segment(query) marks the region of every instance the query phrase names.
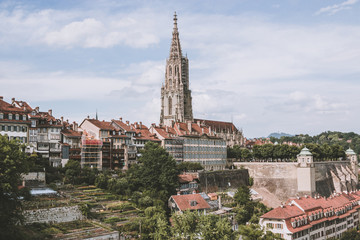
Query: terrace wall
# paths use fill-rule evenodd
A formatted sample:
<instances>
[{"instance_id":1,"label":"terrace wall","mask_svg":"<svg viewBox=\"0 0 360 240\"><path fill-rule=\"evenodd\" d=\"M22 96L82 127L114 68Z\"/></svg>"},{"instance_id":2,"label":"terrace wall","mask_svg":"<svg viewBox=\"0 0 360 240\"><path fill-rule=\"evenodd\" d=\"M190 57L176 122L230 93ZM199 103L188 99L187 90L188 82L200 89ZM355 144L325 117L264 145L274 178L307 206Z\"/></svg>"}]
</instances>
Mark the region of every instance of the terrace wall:
<instances>
[{"instance_id":1,"label":"terrace wall","mask_svg":"<svg viewBox=\"0 0 360 240\"><path fill-rule=\"evenodd\" d=\"M38 223L56 223L67 222L86 219L85 218L82 214L80 209L78 205L74 206L70 206L60 207L41 209L32 210L28 210L24 211L24 219L25 224Z\"/></svg>"}]
</instances>

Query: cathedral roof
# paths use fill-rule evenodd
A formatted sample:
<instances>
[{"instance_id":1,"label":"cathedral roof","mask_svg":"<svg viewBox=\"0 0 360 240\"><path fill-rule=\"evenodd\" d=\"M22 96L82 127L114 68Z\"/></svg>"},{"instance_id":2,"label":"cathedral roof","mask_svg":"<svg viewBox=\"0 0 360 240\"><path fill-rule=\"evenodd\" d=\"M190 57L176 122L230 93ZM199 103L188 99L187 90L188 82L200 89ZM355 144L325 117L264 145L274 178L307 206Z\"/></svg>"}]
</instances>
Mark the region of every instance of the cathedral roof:
<instances>
[{"instance_id":1,"label":"cathedral roof","mask_svg":"<svg viewBox=\"0 0 360 240\"><path fill-rule=\"evenodd\" d=\"M205 125L209 127L211 127L211 129L217 132L224 130L226 131L229 130L232 132L234 132L238 130L232 122L219 121L202 119L194 119L194 122L196 122L200 121L200 124Z\"/></svg>"}]
</instances>

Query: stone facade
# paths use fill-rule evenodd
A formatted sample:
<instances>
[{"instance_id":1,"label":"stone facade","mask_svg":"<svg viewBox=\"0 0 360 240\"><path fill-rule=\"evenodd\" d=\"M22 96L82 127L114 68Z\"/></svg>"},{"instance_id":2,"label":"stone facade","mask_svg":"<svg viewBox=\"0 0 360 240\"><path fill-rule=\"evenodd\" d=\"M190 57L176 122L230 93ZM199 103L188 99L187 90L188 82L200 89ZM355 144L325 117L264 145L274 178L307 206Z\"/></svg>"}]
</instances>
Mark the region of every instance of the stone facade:
<instances>
[{"instance_id":1,"label":"stone facade","mask_svg":"<svg viewBox=\"0 0 360 240\"><path fill-rule=\"evenodd\" d=\"M85 219L80 210L79 206L75 205L77 206L58 207L32 210L27 210L23 213L25 221L24 220L25 224L38 223L55 223L68 222Z\"/></svg>"},{"instance_id":2,"label":"stone facade","mask_svg":"<svg viewBox=\"0 0 360 240\"><path fill-rule=\"evenodd\" d=\"M174 19L174 26L172 36L172 40L169 57L166 62L165 81L165 85L162 86L161 91L161 110L160 123L161 125L172 126L172 122L184 122L187 120L193 120L191 92L189 88L189 67L188 58L183 56L181 49L178 29L177 26L177 17L175 12Z\"/></svg>"},{"instance_id":3,"label":"stone facade","mask_svg":"<svg viewBox=\"0 0 360 240\"><path fill-rule=\"evenodd\" d=\"M249 170L249 174L254 180L254 188L264 188L276 196L278 196L281 201L285 201L289 198L305 194L313 196L319 194L328 198L333 193L349 192L357 190L358 186L357 173L353 171L354 165L351 160L341 161L319 162L313 162L311 153L307 150L303 150L298 156L298 162L237 162L233 164L238 168L245 168ZM349 160L354 155L348 155Z\"/></svg>"}]
</instances>

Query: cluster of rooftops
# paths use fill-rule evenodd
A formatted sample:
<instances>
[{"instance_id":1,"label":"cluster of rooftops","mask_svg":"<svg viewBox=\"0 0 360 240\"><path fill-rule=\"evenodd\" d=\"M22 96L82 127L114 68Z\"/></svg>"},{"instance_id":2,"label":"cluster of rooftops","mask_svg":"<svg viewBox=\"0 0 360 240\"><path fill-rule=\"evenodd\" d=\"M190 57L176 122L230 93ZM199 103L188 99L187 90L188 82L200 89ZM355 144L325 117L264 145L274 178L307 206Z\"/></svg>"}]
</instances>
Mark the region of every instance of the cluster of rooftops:
<instances>
[{"instance_id":1,"label":"cluster of rooftops","mask_svg":"<svg viewBox=\"0 0 360 240\"><path fill-rule=\"evenodd\" d=\"M261 216L261 219L276 220L284 220L288 229L292 232L298 232L312 227L312 226L322 222L345 218L356 212L358 208L360 208L359 204L360 200L360 191L337 193L333 193L329 198L316 196L314 197L307 196L294 198L288 200L287 204L282 205L268 212Z\"/></svg>"}]
</instances>

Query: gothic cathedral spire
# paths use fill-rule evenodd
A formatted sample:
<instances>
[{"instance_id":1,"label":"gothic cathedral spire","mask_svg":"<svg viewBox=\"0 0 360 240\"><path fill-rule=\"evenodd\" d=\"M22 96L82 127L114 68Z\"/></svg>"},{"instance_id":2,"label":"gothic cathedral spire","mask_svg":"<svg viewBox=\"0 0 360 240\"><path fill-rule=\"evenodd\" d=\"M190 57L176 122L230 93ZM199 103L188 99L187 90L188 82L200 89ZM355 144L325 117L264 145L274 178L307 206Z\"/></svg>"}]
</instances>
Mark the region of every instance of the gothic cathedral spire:
<instances>
[{"instance_id":1,"label":"gothic cathedral spire","mask_svg":"<svg viewBox=\"0 0 360 240\"><path fill-rule=\"evenodd\" d=\"M172 39L169 57L166 62L165 77L165 85L162 86L161 91L161 108L160 125L172 126L173 122L184 122L188 120L193 121L191 92L189 89L189 75L188 58L183 56L182 55L177 22L177 16L175 11L174 18L174 25L172 35Z\"/></svg>"}]
</instances>

